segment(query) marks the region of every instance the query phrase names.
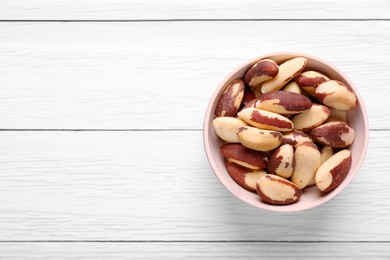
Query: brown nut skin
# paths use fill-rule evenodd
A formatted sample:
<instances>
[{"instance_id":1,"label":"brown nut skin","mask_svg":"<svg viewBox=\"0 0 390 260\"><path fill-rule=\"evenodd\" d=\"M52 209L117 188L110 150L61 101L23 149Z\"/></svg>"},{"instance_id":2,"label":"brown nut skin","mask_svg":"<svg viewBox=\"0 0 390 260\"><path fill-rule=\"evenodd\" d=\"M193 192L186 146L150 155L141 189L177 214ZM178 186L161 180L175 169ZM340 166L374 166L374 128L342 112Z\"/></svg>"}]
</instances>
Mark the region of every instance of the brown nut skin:
<instances>
[{"instance_id":1,"label":"brown nut skin","mask_svg":"<svg viewBox=\"0 0 390 260\"><path fill-rule=\"evenodd\" d=\"M307 59L303 57L297 57L286 61L280 65L279 66L279 72L277 76L275 78L265 81L262 85L261 89L262 93L267 93L272 91L279 90L284 87L287 83L301 72L305 67L307 63Z\"/></svg>"},{"instance_id":2,"label":"brown nut skin","mask_svg":"<svg viewBox=\"0 0 390 260\"><path fill-rule=\"evenodd\" d=\"M265 94L259 97L255 105L256 108L276 113L283 114L295 114L300 113L308 109L313 105L310 99L300 94L290 92L282 91L274 91Z\"/></svg>"},{"instance_id":3,"label":"brown nut skin","mask_svg":"<svg viewBox=\"0 0 390 260\"><path fill-rule=\"evenodd\" d=\"M333 148L343 148L347 147L353 143L355 135L354 134L354 130L350 127L344 122L330 122L319 126L311 131L311 135L314 140L319 143L325 145L329 146Z\"/></svg>"},{"instance_id":4,"label":"brown nut skin","mask_svg":"<svg viewBox=\"0 0 390 260\"><path fill-rule=\"evenodd\" d=\"M249 104L252 100L256 99L256 95L255 94L250 88L246 87L244 92L244 96L242 102L242 106L244 107Z\"/></svg>"},{"instance_id":5,"label":"brown nut skin","mask_svg":"<svg viewBox=\"0 0 390 260\"><path fill-rule=\"evenodd\" d=\"M257 102L257 98L252 100L244 106L238 113L247 108L255 108L255 103Z\"/></svg>"},{"instance_id":6,"label":"brown nut skin","mask_svg":"<svg viewBox=\"0 0 390 260\"><path fill-rule=\"evenodd\" d=\"M291 131L291 132L283 134L283 144L289 144L293 146L295 147L293 148L297 148L297 147L305 142L312 142L313 140L308 135L303 132L295 130Z\"/></svg>"},{"instance_id":7,"label":"brown nut skin","mask_svg":"<svg viewBox=\"0 0 390 260\"><path fill-rule=\"evenodd\" d=\"M274 149L278 147L283 141L282 135L279 131L262 130L254 127L246 126L247 127L242 127L238 129L237 134L238 138L242 145L248 148L258 151L262 151L266 152Z\"/></svg>"},{"instance_id":8,"label":"brown nut skin","mask_svg":"<svg viewBox=\"0 0 390 260\"><path fill-rule=\"evenodd\" d=\"M233 162L240 165L250 169L260 170L266 168L267 159L266 155L262 152L249 149L241 144L236 144L230 143L232 144L223 144L220 148L221 153L229 162Z\"/></svg>"},{"instance_id":9,"label":"brown nut skin","mask_svg":"<svg viewBox=\"0 0 390 260\"><path fill-rule=\"evenodd\" d=\"M250 191L256 192L256 183L259 178L266 174L266 171L261 170L255 171L252 170L237 164L228 162L229 161L225 161L226 168L229 174L236 183L242 187Z\"/></svg>"},{"instance_id":10,"label":"brown nut skin","mask_svg":"<svg viewBox=\"0 0 390 260\"><path fill-rule=\"evenodd\" d=\"M225 90L219 99L215 109L215 117L223 117L221 116L230 117L235 117L241 106L244 94L245 86L244 82L240 79L236 79L231 82Z\"/></svg>"},{"instance_id":11,"label":"brown nut skin","mask_svg":"<svg viewBox=\"0 0 390 260\"><path fill-rule=\"evenodd\" d=\"M325 192L329 192L333 190L341 184L347 176L352 164L352 156L349 150L345 149L338 152L331 157L322 164L318 169L315 176L316 181L316 185L321 191Z\"/></svg>"},{"instance_id":12,"label":"brown nut skin","mask_svg":"<svg viewBox=\"0 0 390 260\"><path fill-rule=\"evenodd\" d=\"M291 177L291 181L295 184L301 189L305 188L311 182L315 175L317 170L321 163L321 158L320 153L316 145L312 142L306 142L301 145L297 147L294 156L294 169L293 173Z\"/></svg>"},{"instance_id":13,"label":"brown nut skin","mask_svg":"<svg viewBox=\"0 0 390 260\"><path fill-rule=\"evenodd\" d=\"M351 110L357 107L358 103L356 95L350 87L339 81L334 80L330 80L320 84L316 89L315 95L318 100L325 105L331 108L339 110Z\"/></svg>"},{"instance_id":14,"label":"brown nut skin","mask_svg":"<svg viewBox=\"0 0 390 260\"><path fill-rule=\"evenodd\" d=\"M270 157L267 164L267 168L269 172L270 173L275 174L279 176L284 178L288 178L292 175L294 167L294 150L292 145L288 144L283 144L285 145L280 146Z\"/></svg>"},{"instance_id":15,"label":"brown nut skin","mask_svg":"<svg viewBox=\"0 0 390 260\"><path fill-rule=\"evenodd\" d=\"M328 118L330 114L330 110L325 106L318 104L312 104L311 108L307 110L306 110L299 114L294 116L292 119L292 121L294 125L294 129L297 130L305 132L309 131L320 125Z\"/></svg>"},{"instance_id":16,"label":"brown nut skin","mask_svg":"<svg viewBox=\"0 0 390 260\"><path fill-rule=\"evenodd\" d=\"M318 86L319 85L324 82L329 80L330 79L326 76L318 72L314 71L306 71L302 73L295 80L300 87L310 94L310 95L315 97L315 91Z\"/></svg>"},{"instance_id":17,"label":"brown nut skin","mask_svg":"<svg viewBox=\"0 0 390 260\"><path fill-rule=\"evenodd\" d=\"M238 113L238 117L247 123L260 129L268 130L287 131L291 131L294 127L293 123L287 118L279 114L255 108L247 108L242 110Z\"/></svg>"},{"instance_id":18,"label":"brown nut skin","mask_svg":"<svg viewBox=\"0 0 390 260\"><path fill-rule=\"evenodd\" d=\"M244 78L245 83L250 86L255 86L269 79L273 78L278 74L279 70L277 63L272 60L268 59L264 59L259 61L251 67L245 75Z\"/></svg>"},{"instance_id":19,"label":"brown nut skin","mask_svg":"<svg viewBox=\"0 0 390 260\"><path fill-rule=\"evenodd\" d=\"M267 174L258 179L256 187L257 192L259 196L263 201L273 205L285 205L294 203L298 201L302 194L302 191L293 183L283 178L276 175L271 174Z\"/></svg>"}]
</instances>

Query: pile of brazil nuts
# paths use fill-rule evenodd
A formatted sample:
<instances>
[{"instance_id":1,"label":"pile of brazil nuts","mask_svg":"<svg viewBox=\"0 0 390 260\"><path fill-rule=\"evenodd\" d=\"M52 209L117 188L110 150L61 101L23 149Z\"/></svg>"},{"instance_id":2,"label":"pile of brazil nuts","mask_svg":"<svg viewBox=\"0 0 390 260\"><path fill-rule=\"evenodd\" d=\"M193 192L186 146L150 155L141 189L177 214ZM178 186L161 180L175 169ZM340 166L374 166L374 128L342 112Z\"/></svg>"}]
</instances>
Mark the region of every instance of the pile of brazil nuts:
<instances>
[{"instance_id":1,"label":"pile of brazil nuts","mask_svg":"<svg viewBox=\"0 0 390 260\"><path fill-rule=\"evenodd\" d=\"M224 141L219 149L224 157L227 171L237 184L250 191L256 192L264 202L276 205L290 204L298 201L304 192L305 187L315 185L322 193L330 192L343 182L351 168L352 158L348 148L354 140L354 131L347 123L347 112L358 107L357 97L351 88L342 82L331 79L317 71L305 70L307 59L303 57L296 57L279 64L270 59L262 59L252 66L242 78L235 79L226 88L218 100L214 113L213 126L216 134Z\"/></svg>"}]
</instances>

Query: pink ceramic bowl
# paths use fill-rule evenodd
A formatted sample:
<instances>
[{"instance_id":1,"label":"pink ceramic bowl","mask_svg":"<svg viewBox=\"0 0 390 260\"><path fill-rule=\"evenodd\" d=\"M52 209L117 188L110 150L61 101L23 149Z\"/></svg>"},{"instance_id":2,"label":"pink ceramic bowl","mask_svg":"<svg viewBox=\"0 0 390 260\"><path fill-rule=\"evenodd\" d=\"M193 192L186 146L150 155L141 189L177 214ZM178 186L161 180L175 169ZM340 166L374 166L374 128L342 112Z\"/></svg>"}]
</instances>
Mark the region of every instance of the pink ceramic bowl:
<instances>
[{"instance_id":1,"label":"pink ceramic bowl","mask_svg":"<svg viewBox=\"0 0 390 260\"><path fill-rule=\"evenodd\" d=\"M304 210L317 206L331 199L343 190L351 181L358 171L364 159L368 145L368 134L369 130L366 110L361 96L354 85L344 74L327 62L307 54L299 53L284 52L282 53L274 53L261 56L246 63L235 69L223 80L215 91L210 100L205 116L203 133L204 137L204 145L209 162L215 174L226 188L237 197L246 202L254 206L271 211L288 212ZM299 201L293 204L280 206L281 205L271 205L261 201L257 194L251 192L239 186L230 176L225 168L224 159L219 150L222 142L213 130L212 123L215 107L220 96L229 83L236 78L242 78L248 69L259 60L266 58L270 58L279 64L284 61L297 56L306 57L308 61L305 70L315 70L326 75L330 78L344 82L352 88L356 94L359 102L358 108L348 113L348 123L355 131L355 141L350 147L352 155L352 165L347 177L338 187L329 193L323 194L319 191L315 185L304 189L304 192Z\"/></svg>"}]
</instances>

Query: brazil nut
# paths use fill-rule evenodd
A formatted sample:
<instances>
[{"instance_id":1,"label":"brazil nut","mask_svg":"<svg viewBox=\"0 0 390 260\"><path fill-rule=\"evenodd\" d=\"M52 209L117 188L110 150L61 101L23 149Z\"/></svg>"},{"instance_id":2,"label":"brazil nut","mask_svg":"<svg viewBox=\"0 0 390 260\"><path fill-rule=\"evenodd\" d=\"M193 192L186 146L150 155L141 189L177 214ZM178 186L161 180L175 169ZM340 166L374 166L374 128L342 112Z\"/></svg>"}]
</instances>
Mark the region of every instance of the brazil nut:
<instances>
[{"instance_id":1,"label":"brazil nut","mask_svg":"<svg viewBox=\"0 0 390 260\"><path fill-rule=\"evenodd\" d=\"M291 181L295 184L301 189L302 189L308 185L315 175L316 171L320 165L321 159L320 153L316 145L312 142L306 142L301 145L297 147L294 156L294 169L293 173L291 177Z\"/></svg>"},{"instance_id":2,"label":"brazil nut","mask_svg":"<svg viewBox=\"0 0 390 260\"><path fill-rule=\"evenodd\" d=\"M292 145L288 144L285 144L281 146L271 155L267 164L267 168L269 173L275 174L284 178L288 178L292 175L294 167L294 150Z\"/></svg>"},{"instance_id":3,"label":"brazil nut","mask_svg":"<svg viewBox=\"0 0 390 260\"><path fill-rule=\"evenodd\" d=\"M339 110L349 110L353 109L357 107L357 98L355 94L351 88L343 83L339 81L335 80L329 80L319 85L315 90L315 94L318 100L323 104L331 108Z\"/></svg>"},{"instance_id":4,"label":"brazil nut","mask_svg":"<svg viewBox=\"0 0 390 260\"><path fill-rule=\"evenodd\" d=\"M215 110L215 117L219 117L223 116L228 117L235 117L240 108L243 99L245 86L244 82L240 79L236 79L231 82L222 94L217 103Z\"/></svg>"},{"instance_id":5,"label":"brazil nut","mask_svg":"<svg viewBox=\"0 0 390 260\"><path fill-rule=\"evenodd\" d=\"M302 112L308 109L313 105L310 99L302 95L290 92L282 91L274 91L265 94L259 97L255 105L256 108L276 113L283 114L297 114Z\"/></svg>"},{"instance_id":6,"label":"brazil nut","mask_svg":"<svg viewBox=\"0 0 390 260\"><path fill-rule=\"evenodd\" d=\"M244 80L247 85L252 87L258 85L263 82L270 79L275 77L278 73L279 72L279 68L276 62L272 60L268 59L264 59L259 61L251 67L245 75Z\"/></svg>"},{"instance_id":7,"label":"brazil nut","mask_svg":"<svg viewBox=\"0 0 390 260\"><path fill-rule=\"evenodd\" d=\"M247 108L242 110L238 113L238 117L247 123L258 128L266 130L289 131L291 131L294 127L293 123L287 118L279 114L255 108Z\"/></svg>"},{"instance_id":8,"label":"brazil nut","mask_svg":"<svg viewBox=\"0 0 390 260\"><path fill-rule=\"evenodd\" d=\"M231 143L239 143L239 141L237 135L237 131L239 128L247 125L245 122L240 119L233 117L217 117L212 121L213 127L215 132L221 139Z\"/></svg>"},{"instance_id":9,"label":"brazil nut","mask_svg":"<svg viewBox=\"0 0 390 260\"><path fill-rule=\"evenodd\" d=\"M301 94L301 90L298 84L294 81L293 81L289 83L283 88L283 91L290 92L298 94Z\"/></svg>"},{"instance_id":10,"label":"brazil nut","mask_svg":"<svg viewBox=\"0 0 390 260\"><path fill-rule=\"evenodd\" d=\"M347 147L353 143L355 137L354 130L350 127L344 122L338 122L329 122L317 127L311 131L311 135L314 140L319 143L325 145L329 146L333 148L343 148Z\"/></svg>"},{"instance_id":11,"label":"brazil nut","mask_svg":"<svg viewBox=\"0 0 390 260\"><path fill-rule=\"evenodd\" d=\"M282 143L283 139L281 133L277 131L266 130L262 130L254 127L246 126L238 129L237 134L238 138L242 145L248 148L258 151L269 151L274 149L278 147Z\"/></svg>"},{"instance_id":12,"label":"brazil nut","mask_svg":"<svg viewBox=\"0 0 390 260\"><path fill-rule=\"evenodd\" d=\"M321 158L321 164L325 162L327 160L334 155L334 151L333 151L332 147L328 146L324 146L321 150L320 152Z\"/></svg>"},{"instance_id":13,"label":"brazil nut","mask_svg":"<svg viewBox=\"0 0 390 260\"><path fill-rule=\"evenodd\" d=\"M307 61L307 59L303 57L297 57L286 61L280 65L279 66L279 72L275 78L265 81L262 85L261 89L262 93L267 93L272 91L279 90L285 86L288 82L296 76L305 68Z\"/></svg>"},{"instance_id":14,"label":"brazil nut","mask_svg":"<svg viewBox=\"0 0 390 260\"><path fill-rule=\"evenodd\" d=\"M317 104L313 104L310 109L306 110L299 114L294 116L292 119L292 121L294 125L294 129L297 130L302 131L304 132L309 131L320 125L328 118L330 114L330 110L325 106Z\"/></svg>"},{"instance_id":15,"label":"brazil nut","mask_svg":"<svg viewBox=\"0 0 390 260\"><path fill-rule=\"evenodd\" d=\"M315 96L315 91L318 86L319 85L324 82L329 80L330 79L326 76L318 72L314 71L306 71L302 73L295 80L300 87L312 96Z\"/></svg>"},{"instance_id":16,"label":"brazil nut","mask_svg":"<svg viewBox=\"0 0 390 260\"><path fill-rule=\"evenodd\" d=\"M240 104L244 107L249 103L256 98L256 95L255 94L250 88L246 87L244 91L244 95L243 97L242 104Z\"/></svg>"},{"instance_id":17,"label":"brazil nut","mask_svg":"<svg viewBox=\"0 0 390 260\"><path fill-rule=\"evenodd\" d=\"M324 163L327 160L334 154L333 149L329 146L324 146L320 151L320 164ZM308 186L317 184L316 183L316 180L314 175L312 179L309 183Z\"/></svg>"},{"instance_id":18,"label":"brazil nut","mask_svg":"<svg viewBox=\"0 0 390 260\"><path fill-rule=\"evenodd\" d=\"M350 151L345 149L338 152L331 157L322 164L318 169L315 176L316 181L316 185L321 191L326 192L331 191L337 187L343 182L347 175L351 167L352 161L352 157Z\"/></svg>"},{"instance_id":19,"label":"brazil nut","mask_svg":"<svg viewBox=\"0 0 390 260\"><path fill-rule=\"evenodd\" d=\"M297 147L305 142L311 142L313 141L308 135L303 132L295 130L292 131L284 134L283 135L283 144L289 144L293 146L295 147L293 148L297 148Z\"/></svg>"},{"instance_id":20,"label":"brazil nut","mask_svg":"<svg viewBox=\"0 0 390 260\"><path fill-rule=\"evenodd\" d=\"M258 179L267 173L266 171L262 170L257 170L255 171L242 166L235 163L231 163L227 161L225 161L225 163L227 171L232 178L237 184L246 189L252 191L256 191L256 183Z\"/></svg>"},{"instance_id":21,"label":"brazil nut","mask_svg":"<svg viewBox=\"0 0 390 260\"><path fill-rule=\"evenodd\" d=\"M330 115L326 121L324 122L329 122L338 121L347 122L348 113L347 111L332 109L330 109Z\"/></svg>"},{"instance_id":22,"label":"brazil nut","mask_svg":"<svg viewBox=\"0 0 390 260\"><path fill-rule=\"evenodd\" d=\"M283 178L276 175L270 174L266 174L261 177L257 180L256 187L257 192L260 198L265 202L276 205L284 205L294 203L298 201L302 194L302 191L293 183Z\"/></svg>"},{"instance_id":23,"label":"brazil nut","mask_svg":"<svg viewBox=\"0 0 390 260\"><path fill-rule=\"evenodd\" d=\"M219 148L222 154L229 162L233 162L240 165L250 169L259 170L264 169L266 166L267 159L266 155L262 152L249 149L241 144L236 144L230 143L232 144L224 144Z\"/></svg>"}]
</instances>

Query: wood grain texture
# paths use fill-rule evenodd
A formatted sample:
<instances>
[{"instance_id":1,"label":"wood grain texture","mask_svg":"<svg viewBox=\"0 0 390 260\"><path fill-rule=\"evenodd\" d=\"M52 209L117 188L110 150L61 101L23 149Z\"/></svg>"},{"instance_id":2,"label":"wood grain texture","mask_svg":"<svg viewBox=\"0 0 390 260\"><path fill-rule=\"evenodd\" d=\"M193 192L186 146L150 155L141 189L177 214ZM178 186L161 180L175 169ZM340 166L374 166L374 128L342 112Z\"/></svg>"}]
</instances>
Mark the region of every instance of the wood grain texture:
<instances>
[{"instance_id":1,"label":"wood grain texture","mask_svg":"<svg viewBox=\"0 0 390 260\"><path fill-rule=\"evenodd\" d=\"M130 259L212 259L279 259L283 258L292 259L387 259L390 253L389 243L311 243L307 244L297 243L252 243L245 242L237 243L171 243L167 242L165 243L0 243L0 257L11 260L14 259ZM303 247L310 248L306 251Z\"/></svg>"},{"instance_id":2,"label":"wood grain texture","mask_svg":"<svg viewBox=\"0 0 390 260\"><path fill-rule=\"evenodd\" d=\"M206 240L315 241L389 241L390 230L385 228L390 212L388 163L382 159L390 157L390 149L386 140L390 139L390 131L371 131L369 150L363 167L348 187L334 199L314 209L301 212L281 214L266 211L247 205L231 195L219 182L209 166L203 150L201 131L123 132L7 132L0 133L0 240L146 240L183 240L202 241Z\"/></svg>"},{"instance_id":3,"label":"wood grain texture","mask_svg":"<svg viewBox=\"0 0 390 260\"><path fill-rule=\"evenodd\" d=\"M348 0L344 1L319 1L300 0L293 3L287 0L271 1L254 1L250 0L242 1L208 1L204 0L190 1L168 0L161 1L147 0L126 1L122 0L85 0L81 1L73 0L62 1L58 0L37 0L33 1L23 0L3 0L0 12L0 19L63 19L67 20L80 19L97 19L101 20L114 19L226 19L340 19L390 18L389 11L390 5L388 1L383 0L361 1Z\"/></svg>"},{"instance_id":4,"label":"wood grain texture","mask_svg":"<svg viewBox=\"0 0 390 260\"><path fill-rule=\"evenodd\" d=\"M390 71L390 22L300 21L259 21L249 22L103 23L0 23L0 83L0 129L45 129L49 128L68 129L201 129L204 114L210 97L219 82L234 68L248 60L266 53L285 50L305 52L329 61L349 76L363 96L368 110L371 129L389 129L390 113L388 107Z\"/></svg>"},{"instance_id":5,"label":"wood grain texture","mask_svg":"<svg viewBox=\"0 0 390 260\"><path fill-rule=\"evenodd\" d=\"M136 129L142 131L0 131L0 259L141 259L257 258L322 259L387 259L390 254L388 220L390 212L388 163L390 131L372 131L370 138L370 147L362 169L347 189L331 201L317 208L299 213L277 214L251 207L234 198L219 182L210 169L203 151L201 131L203 117L209 98L221 79L233 68L251 58L274 51L304 51L332 62L349 76L363 94L368 110L371 129L390 129L387 123L390 119L388 104L390 21L389 2L383 0L361 1L287 1L192 1L56 0L2 0L0 7L0 129Z\"/></svg>"}]
</instances>

